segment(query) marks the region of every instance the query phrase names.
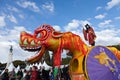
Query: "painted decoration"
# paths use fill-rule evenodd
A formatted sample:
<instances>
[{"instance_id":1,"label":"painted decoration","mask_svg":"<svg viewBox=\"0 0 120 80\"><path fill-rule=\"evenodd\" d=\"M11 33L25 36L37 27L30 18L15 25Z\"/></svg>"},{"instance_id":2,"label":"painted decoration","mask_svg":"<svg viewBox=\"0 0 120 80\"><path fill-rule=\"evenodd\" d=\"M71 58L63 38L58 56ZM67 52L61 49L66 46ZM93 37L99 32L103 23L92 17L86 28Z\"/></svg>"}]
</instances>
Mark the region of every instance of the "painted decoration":
<instances>
[{"instance_id":1,"label":"painted decoration","mask_svg":"<svg viewBox=\"0 0 120 80\"><path fill-rule=\"evenodd\" d=\"M120 64L117 58L108 48L101 46L97 46L95 47L89 52L87 57L86 60L86 69L88 77L90 80L120 80Z\"/></svg>"},{"instance_id":2,"label":"painted decoration","mask_svg":"<svg viewBox=\"0 0 120 80\"><path fill-rule=\"evenodd\" d=\"M21 48L27 51L34 52L36 52L36 54L26 60L27 63L35 63L40 61L43 57L46 51L50 51L52 52L53 60L53 67L57 67L60 68L61 62L61 55L64 49L69 51L68 52L67 55L71 55L72 57L72 58L69 64L69 72L70 76L74 76L76 77L71 79L74 80L79 80L78 74L84 74L84 70L86 67L86 76L89 76L90 80L119 80L120 78L120 63L119 65L120 57L120 51L118 50L114 47L106 47L98 46L93 48L93 46L91 46L91 47L86 44L85 43L80 36L71 32L59 32L54 29L51 25L47 24L43 24L34 30L34 33L32 34L25 32L26 31L21 32L20 37L19 44ZM86 65L82 64L86 61ZM89 35L88 35L89 37L91 36ZM83 80L85 78L84 76ZM93 39L92 37L91 39ZM84 60L85 59L87 60Z\"/></svg>"}]
</instances>

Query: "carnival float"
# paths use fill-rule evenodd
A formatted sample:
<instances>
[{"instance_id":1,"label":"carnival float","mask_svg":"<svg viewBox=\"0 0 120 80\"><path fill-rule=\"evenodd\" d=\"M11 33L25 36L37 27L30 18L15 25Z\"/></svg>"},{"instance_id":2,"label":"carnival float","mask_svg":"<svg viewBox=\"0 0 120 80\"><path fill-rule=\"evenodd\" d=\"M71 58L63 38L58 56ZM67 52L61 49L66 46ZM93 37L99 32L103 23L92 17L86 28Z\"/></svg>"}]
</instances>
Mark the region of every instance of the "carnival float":
<instances>
[{"instance_id":1,"label":"carnival float","mask_svg":"<svg viewBox=\"0 0 120 80\"><path fill-rule=\"evenodd\" d=\"M30 58L29 57L26 61L29 63L34 63L40 61L46 50L47 51L52 51L53 53L53 61L54 67L58 67L59 68L61 64L61 54L63 49L68 50L69 50L68 55L72 55L72 58L69 64L69 71L71 79L72 80L120 80L120 51L119 51L114 47L96 46L89 46L85 44L79 35L75 34L74 34L71 32L59 32L54 29L53 28L53 27L47 24L44 24L42 25L36 29L35 29L33 34L30 34L24 31L20 33L20 43L19 43L21 48L28 51L37 51L38 53Z\"/></svg>"}]
</instances>

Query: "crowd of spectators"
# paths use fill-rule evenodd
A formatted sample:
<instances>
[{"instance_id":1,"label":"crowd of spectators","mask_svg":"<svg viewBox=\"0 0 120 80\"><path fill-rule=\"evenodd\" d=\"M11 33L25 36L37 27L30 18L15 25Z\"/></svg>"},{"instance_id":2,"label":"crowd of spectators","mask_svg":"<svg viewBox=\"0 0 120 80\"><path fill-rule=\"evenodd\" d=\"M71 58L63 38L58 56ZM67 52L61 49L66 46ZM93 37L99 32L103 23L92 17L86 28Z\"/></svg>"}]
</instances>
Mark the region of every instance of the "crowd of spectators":
<instances>
[{"instance_id":1,"label":"crowd of spectators","mask_svg":"<svg viewBox=\"0 0 120 80\"><path fill-rule=\"evenodd\" d=\"M50 68L49 70L45 70L45 67L44 66L40 66L39 68L36 66L32 66L29 70L23 69L19 69L16 73L14 69L10 72L9 73L8 69L5 69L3 73L2 75L1 73L0 80L70 80L70 77L68 71L68 66L65 67L65 65L63 68L59 68L58 71L58 73L56 77L54 77L54 71L53 73L54 69L55 68Z\"/></svg>"}]
</instances>

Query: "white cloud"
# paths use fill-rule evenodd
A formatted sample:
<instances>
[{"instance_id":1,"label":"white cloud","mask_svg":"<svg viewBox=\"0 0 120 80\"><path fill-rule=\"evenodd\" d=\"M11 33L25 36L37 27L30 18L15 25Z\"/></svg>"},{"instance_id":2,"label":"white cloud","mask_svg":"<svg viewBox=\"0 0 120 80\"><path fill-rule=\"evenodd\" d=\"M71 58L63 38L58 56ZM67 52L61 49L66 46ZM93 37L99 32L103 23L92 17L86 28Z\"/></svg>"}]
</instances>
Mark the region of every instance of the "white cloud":
<instances>
[{"instance_id":1,"label":"white cloud","mask_svg":"<svg viewBox=\"0 0 120 80\"><path fill-rule=\"evenodd\" d=\"M18 16L22 19L24 19L24 15L20 14Z\"/></svg>"},{"instance_id":2,"label":"white cloud","mask_svg":"<svg viewBox=\"0 0 120 80\"><path fill-rule=\"evenodd\" d=\"M86 24L90 24L90 22L86 20L85 21L81 20L76 20L74 19L63 28L67 31L68 31L76 29L80 26L82 27Z\"/></svg>"},{"instance_id":3,"label":"white cloud","mask_svg":"<svg viewBox=\"0 0 120 80\"><path fill-rule=\"evenodd\" d=\"M117 5L120 4L120 0L111 0L111 1L107 3L106 9L108 9L108 10Z\"/></svg>"},{"instance_id":4,"label":"white cloud","mask_svg":"<svg viewBox=\"0 0 120 80\"><path fill-rule=\"evenodd\" d=\"M109 45L115 45L120 43L120 38L118 34L120 33L120 30L110 29L105 29L103 30L95 31L97 37L95 41L96 43L96 45L108 46ZM73 30L69 30L73 33L79 35L84 42L89 46L88 42L84 40L83 33L82 34L82 29L75 29Z\"/></svg>"},{"instance_id":5,"label":"white cloud","mask_svg":"<svg viewBox=\"0 0 120 80\"><path fill-rule=\"evenodd\" d=\"M52 2L48 3L48 2L44 4L43 3L42 8L51 12L54 12L54 4Z\"/></svg>"},{"instance_id":6,"label":"white cloud","mask_svg":"<svg viewBox=\"0 0 120 80\"><path fill-rule=\"evenodd\" d=\"M4 27L6 24L5 20L5 16L0 16L0 27Z\"/></svg>"},{"instance_id":7,"label":"white cloud","mask_svg":"<svg viewBox=\"0 0 120 80\"><path fill-rule=\"evenodd\" d=\"M16 12L20 12L19 11L16 7L10 6L8 4L8 10Z\"/></svg>"},{"instance_id":8,"label":"white cloud","mask_svg":"<svg viewBox=\"0 0 120 80\"><path fill-rule=\"evenodd\" d=\"M3 31L2 29L2 31L0 30L1 33L0 34L2 36L0 40L1 41L17 41L19 39L19 35L21 31L26 31L26 29L22 26L17 26L12 29L11 30L7 29Z\"/></svg>"},{"instance_id":9,"label":"white cloud","mask_svg":"<svg viewBox=\"0 0 120 80\"><path fill-rule=\"evenodd\" d=\"M9 50L10 46L8 45L13 45L13 50L14 48L13 52L13 56L14 60L19 59L19 60L23 60L27 58L26 57L31 55L32 54L27 54L25 53L29 53L25 51L20 48L18 42L19 42L20 32L23 31L28 31L22 26L17 26L15 27L14 28L10 30L11 29L7 29L3 31L4 30L0 30L1 34L0 32L0 47L1 51L0 49L1 53L0 58L0 62L6 62L8 58Z\"/></svg>"},{"instance_id":10,"label":"white cloud","mask_svg":"<svg viewBox=\"0 0 120 80\"><path fill-rule=\"evenodd\" d=\"M118 34L120 33L120 30L110 29L105 29L103 30L95 31L97 37L95 41L96 43L96 45L108 46L111 45L116 45L120 43L120 38ZM84 42L89 46L88 42L84 40L83 34L81 29L77 29L75 30L71 30L71 32L73 32L75 34L79 35Z\"/></svg>"},{"instance_id":11,"label":"white cloud","mask_svg":"<svg viewBox=\"0 0 120 80\"><path fill-rule=\"evenodd\" d=\"M60 31L61 30L60 26L56 25L53 25L53 27L56 31Z\"/></svg>"},{"instance_id":12,"label":"white cloud","mask_svg":"<svg viewBox=\"0 0 120 80\"><path fill-rule=\"evenodd\" d=\"M116 34L119 34L120 32L119 30L110 29L112 30L108 29L105 29L107 30L102 30L98 32L96 32L97 37L96 40L96 44L99 45L106 45L104 46L108 45L106 46L111 45L115 45L120 43L120 37Z\"/></svg>"},{"instance_id":13,"label":"white cloud","mask_svg":"<svg viewBox=\"0 0 120 80\"><path fill-rule=\"evenodd\" d=\"M103 14L101 14L94 17L97 19L101 19L105 18L105 14L101 15Z\"/></svg>"},{"instance_id":14,"label":"white cloud","mask_svg":"<svg viewBox=\"0 0 120 80\"><path fill-rule=\"evenodd\" d=\"M106 46L111 45L115 45L120 43L120 39L119 35L120 31L119 29L117 30L116 31L113 27L112 29L109 27L109 28L102 30L97 31L95 30L96 35L97 37L95 41L96 41L96 45L101 45ZM79 35L86 44L88 45L88 42L84 40L83 33L82 34L82 29L78 28L78 26L85 25L86 23L90 24L89 21L84 20L86 21L80 20L73 20L69 23L67 23L69 24L65 27L67 31L70 31L74 33L75 34ZM110 26L111 26L113 26L109 24L113 21L111 20L106 20L98 25L101 27Z\"/></svg>"},{"instance_id":15,"label":"white cloud","mask_svg":"<svg viewBox=\"0 0 120 80\"><path fill-rule=\"evenodd\" d=\"M7 41L4 41L0 42L1 46L0 44L0 50L1 48L0 53L1 51L0 58L0 62L5 63L8 61L8 57L10 56L8 56L10 52L9 53L10 45L14 46L13 47L13 61L16 60L22 60L23 61L27 58L33 55L33 53L28 52L21 49L18 43L14 41L10 41L12 42L5 40ZM3 56L4 56L4 57L3 58Z\"/></svg>"},{"instance_id":16,"label":"white cloud","mask_svg":"<svg viewBox=\"0 0 120 80\"><path fill-rule=\"evenodd\" d=\"M120 18L120 16L114 18L117 20L119 20Z\"/></svg>"},{"instance_id":17,"label":"white cloud","mask_svg":"<svg viewBox=\"0 0 120 80\"><path fill-rule=\"evenodd\" d=\"M85 20L80 20L80 24L83 26L87 24L91 25L91 23L89 21Z\"/></svg>"},{"instance_id":18,"label":"white cloud","mask_svg":"<svg viewBox=\"0 0 120 80\"><path fill-rule=\"evenodd\" d=\"M97 11L103 8L100 6L99 5L96 9Z\"/></svg>"},{"instance_id":19,"label":"white cloud","mask_svg":"<svg viewBox=\"0 0 120 80\"><path fill-rule=\"evenodd\" d=\"M12 22L17 24L18 23L16 19L13 15L8 15L7 18Z\"/></svg>"},{"instance_id":20,"label":"white cloud","mask_svg":"<svg viewBox=\"0 0 120 80\"><path fill-rule=\"evenodd\" d=\"M69 31L73 29L77 29L80 25L80 21L78 20L74 20L76 19L72 20L70 23L66 24L68 25L64 27L66 31Z\"/></svg>"},{"instance_id":21,"label":"white cloud","mask_svg":"<svg viewBox=\"0 0 120 80\"><path fill-rule=\"evenodd\" d=\"M20 26L16 27L18 26L14 27L14 29L10 30L9 33L8 37L10 37L10 39L17 40L19 39L19 36L21 31L25 31L26 29L22 26Z\"/></svg>"},{"instance_id":22,"label":"white cloud","mask_svg":"<svg viewBox=\"0 0 120 80\"><path fill-rule=\"evenodd\" d=\"M99 27L105 27L105 26L110 24L112 21L113 20L105 20L105 21L98 24Z\"/></svg>"},{"instance_id":23,"label":"white cloud","mask_svg":"<svg viewBox=\"0 0 120 80\"><path fill-rule=\"evenodd\" d=\"M20 7L27 8L35 12L39 12L40 10L38 6L37 6L35 2L25 1L23 2L17 2L17 3Z\"/></svg>"}]
</instances>

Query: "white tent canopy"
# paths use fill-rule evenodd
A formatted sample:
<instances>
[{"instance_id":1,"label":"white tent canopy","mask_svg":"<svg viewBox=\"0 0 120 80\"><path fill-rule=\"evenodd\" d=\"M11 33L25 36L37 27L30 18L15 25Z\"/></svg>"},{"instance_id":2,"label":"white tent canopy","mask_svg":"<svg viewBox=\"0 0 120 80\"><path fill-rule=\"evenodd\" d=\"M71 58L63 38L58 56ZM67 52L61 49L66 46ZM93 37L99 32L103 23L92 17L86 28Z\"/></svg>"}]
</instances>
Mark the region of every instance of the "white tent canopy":
<instances>
[{"instance_id":1,"label":"white tent canopy","mask_svg":"<svg viewBox=\"0 0 120 80\"><path fill-rule=\"evenodd\" d=\"M41 67L39 66L44 67L45 67L45 70L47 70L53 67L47 65L45 61L44 61L42 65L41 63L37 64L39 63L27 65L25 69L28 70L31 68L29 67L36 66L39 68Z\"/></svg>"},{"instance_id":2,"label":"white tent canopy","mask_svg":"<svg viewBox=\"0 0 120 80\"><path fill-rule=\"evenodd\" d=\"M15 70L15 72L19 72L18 71L20 68L19 64Z\"/></svg>"},{"instance_id":3,"label":"white tent canopy","mask_svg":"<svg viewBox=\"0 0 120 80\"><path fill-rule=\"evenodd\" d=\"M39 68L39 67L43 65L40 63L39 63L37 67Z\"/></svg>"},{"instance_id":4,"label":"white tent canopy","mask_svg":"<svg viewBox=\"0 0 120 80\"><path fill-rule=\"evenodd\" d=\"M31 69L30 68L30 65L28 65L24 68L27 70Z\"/></svg>"},{"instance_id":5,"label":"white tent canopy","mask_svg":"<svg viewBox=\"0 0 120 80\"><path fill-rule=\"evenodd\" d=\"M47 70L53 67L47 65L45 61L43 61L45 62L41 65L45 67L45 70Z\"/></svg>"}]
</instances>

